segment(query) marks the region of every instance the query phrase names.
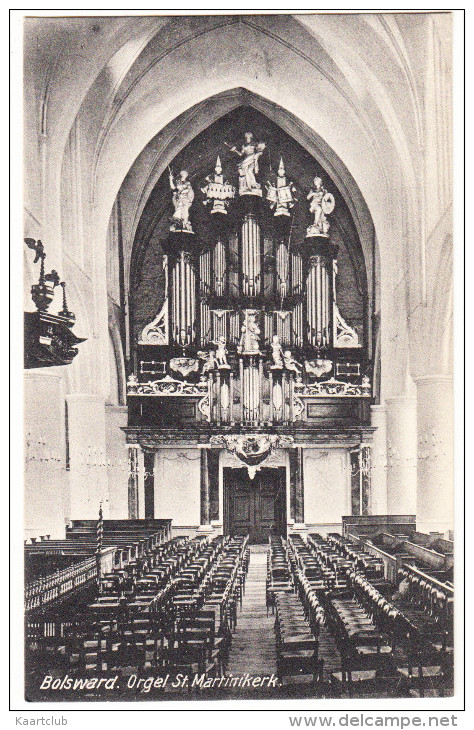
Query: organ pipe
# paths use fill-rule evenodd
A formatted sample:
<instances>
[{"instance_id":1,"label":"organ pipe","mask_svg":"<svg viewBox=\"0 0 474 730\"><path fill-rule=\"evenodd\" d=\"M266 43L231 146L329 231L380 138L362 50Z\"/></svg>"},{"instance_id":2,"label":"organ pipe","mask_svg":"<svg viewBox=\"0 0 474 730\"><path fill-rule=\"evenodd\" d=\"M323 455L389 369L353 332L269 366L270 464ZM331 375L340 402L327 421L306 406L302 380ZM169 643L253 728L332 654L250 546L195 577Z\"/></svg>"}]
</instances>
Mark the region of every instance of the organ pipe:
<instances>
[{"instance_id":1,"label":"organ pipe","mask_svg":"<svg viewBox=\"0 0 474 730\"><path fill-rule=\"evenodd\" d=\"M196 327L196 275L191 261L191 257L187 252L181 251L173 267L172 276L172 331L174 341L181 346L185 346L191 344L195 341Z\"/></svg>"},{"instance_id":2,"label":"organ pipe","mask_svg":"<svg viewBox=\"0 0 474 730\"><path fill-rule=\"evenodd\" d=\"M289 268L289 257L287 245L280 243L277 248L276 257L276 292L279 298L281 299L287 296L288 290Z\"/></svg>"},{"instance_id":3,"label":"organ pipe","mask_svg":"<svg viewBox=\"0 0 474 730\"><path fill-rule=\"evenodd\" d=\"M309 269L307 276L306 289L306 311L308 330L308 341L311 346L319 348L326 345L330 344L329 334L330 318L329 320L330 294L329 277L326 262L322 256L315 255L310 258Z\"/></svg>"},{"instance_id":4,"label":"organ pipe","mask_svg":"<svg viewBox=\"0 0 474 730\"><path fill-rule=\"evenodd\" d=\"M241 254L242 276L242 290L244 295L254 297L260 294L261 288L261 259L260 228L254 215L246 214L242 227L242 241Z\"/></svg>"},{"instance_id":5,"label":"organ pipe","mask_svg":"<svg viewBox=\"0 0 474 730\"><path fill-rule=\"evenodd\" d=\"M213 254L214 272L214 293L218 296L224 296L226 292L226 258L224 245L222 241L218 241L215 246Z\"/></svg>"}]
</instances>

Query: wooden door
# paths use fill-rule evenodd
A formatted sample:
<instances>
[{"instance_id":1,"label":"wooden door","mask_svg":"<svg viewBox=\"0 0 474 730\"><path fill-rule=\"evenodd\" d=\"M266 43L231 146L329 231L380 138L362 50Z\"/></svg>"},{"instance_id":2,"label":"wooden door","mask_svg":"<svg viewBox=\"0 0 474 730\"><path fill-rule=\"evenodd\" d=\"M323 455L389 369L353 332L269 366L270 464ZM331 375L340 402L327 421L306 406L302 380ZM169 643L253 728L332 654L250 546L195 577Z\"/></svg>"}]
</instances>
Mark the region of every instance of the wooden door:
<instances>
[{"instance_id":1,"label":"wooden door","mask_svg":"<svg viewBox=\"0 0 474 730\"><path fill-rule=\"evenodd\" d=\"M286 535L286 495L285 468L263 468L258 471L254 479L250 479L246 468L238 469L224 468L224 492L225 522L224 526L226 534L249 535L251 543L266 543L270 534Z\"/></svg>"}]
</instances>

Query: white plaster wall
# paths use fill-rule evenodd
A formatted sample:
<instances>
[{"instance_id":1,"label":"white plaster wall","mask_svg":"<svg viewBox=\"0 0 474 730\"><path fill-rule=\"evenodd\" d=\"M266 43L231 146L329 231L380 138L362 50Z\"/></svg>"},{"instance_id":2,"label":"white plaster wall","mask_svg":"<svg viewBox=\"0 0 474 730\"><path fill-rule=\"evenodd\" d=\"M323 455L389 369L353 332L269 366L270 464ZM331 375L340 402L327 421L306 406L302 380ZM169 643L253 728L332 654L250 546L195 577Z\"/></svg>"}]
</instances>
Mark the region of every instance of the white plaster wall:
<instances>
[{"instance_id":1,"label":"white plaster wall","mask_svg":"<svg viewBox=\"0 0 474 730\"><path fill-rule=\"evenodd\" d=\"M25 409L24 413L25 445L25 499L24 504L25 538L36 537L48 534L53 538L65 538L65 519L68 515L69 499L65 477L65 427L64 404L64 384L61 376L52 372L28 370L25 376ZM16 489L21 486L15 483L12 488Z\"/></svg>"},{"instance_id":2,"label":"white plaster wall","mask_svg":"<svg viewBox=\"0 0 474 730\"><path fill-rule=\"evenodd\" d=\"M304 471L304 512L305 522L310 528L314 525L318 527L318 531L324 531L323 526L327 527L329 532L340 527L342 515L350 514L349 499L349 482L348 453L346 449L338 448L327 448L323 449L304 449L303 453Z\"/></svg>"},{"instance_id":3,"label":"white plaster wall","mask_svg":"<svg viewBox=\"0 0 474 730\"><path fill-rule=\"evenodd\" d=\"M127 406L105 406L106 430L107 458L107 473L109 497L109 519L128 519L128 451L125 434L120 428L127 425Z\"/></svg>"},{"instance_id":4,"label":"white plaster wall","mask_svg":"<svg viewBox=\"0 0 474 730\"><path fill-rule=\"evenodd\" d=\"M163 449L157 453L155 463L155 517L160 518L168 518L172 520L173 532L182 527L198 527L200 523L200 449Z\"/></svg>"},{"instance_id":5,"label":"white plaster wall","mask_svg":"<svg viewBox=\"0 0 474 730\"><path fill-rule=\"evenodd\" d=\"M102 501L104 518L108 519L110 502L109 497L107 477L107 459L105 409L105 403L101 397L93 394L67 394L70 452L70 469L69 473L71 500L71 519L97 519L100 505Z\"/></svg>"}]
</instances>

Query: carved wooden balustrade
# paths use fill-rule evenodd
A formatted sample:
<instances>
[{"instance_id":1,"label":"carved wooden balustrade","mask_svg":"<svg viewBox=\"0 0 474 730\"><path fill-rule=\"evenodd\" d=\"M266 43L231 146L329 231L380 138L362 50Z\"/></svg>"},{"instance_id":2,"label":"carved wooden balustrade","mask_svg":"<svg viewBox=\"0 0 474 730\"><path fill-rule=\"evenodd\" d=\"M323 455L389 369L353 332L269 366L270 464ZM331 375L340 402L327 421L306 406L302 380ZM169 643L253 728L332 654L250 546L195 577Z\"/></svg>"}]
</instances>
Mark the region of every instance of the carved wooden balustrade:
<instances>
[{"instance_id":1,"label":"carved wooden balustrade","mask_svg":"<svg viewBox=\"0 0 474 730\"><path fill-rule=\"evenodd\" d=\"M174 425L211 424L217 426L241 424L247 426L296 424L300 423L315 424L323 418L328 422L332 417L336 426L344 422L364 423L368 414L368 406L371 396L371 386L367 379L360 383L342 381L333 377L323 381L304 383L298 375L283 369L269 369L265 373L261 360L249 365L241 359L238 364L238 375L230 368L216 368L195 382L175 379L167 375L160 379L140 382L135 377L128 381L129 425L163 427Z\"/></svg>"},{"instance_id":2,"label":"carved wooden balustrade","mask_svg":"<svg viewBox=\"0 0 474 730\"><path fill-rule=\"evenodd\" d=\"M97 564L96 557L93 556L65 569L57 571L52 574L33 581L29 583L25 586L25 610L28 611L45 605L68 593L74 589L91 581L97 579Z\"/></svg>"}]
</instances>

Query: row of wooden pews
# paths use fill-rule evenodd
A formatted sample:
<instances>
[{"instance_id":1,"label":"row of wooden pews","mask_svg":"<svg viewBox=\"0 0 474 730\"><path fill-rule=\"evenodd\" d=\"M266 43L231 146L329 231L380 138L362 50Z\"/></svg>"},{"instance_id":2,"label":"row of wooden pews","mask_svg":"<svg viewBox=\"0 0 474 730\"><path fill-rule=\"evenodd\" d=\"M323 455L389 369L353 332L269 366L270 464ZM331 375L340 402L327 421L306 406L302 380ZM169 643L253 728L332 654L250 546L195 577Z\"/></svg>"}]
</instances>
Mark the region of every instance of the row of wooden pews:
<instances>
[{"instance_id":1,"label":"row of wooden pews","mask_svg":"<svg viewBox=\"0 0 474 730\"><path fill-rule=\"evenodd\" d=\"M342 693L384 697L388 690L395 696L423 696L428 692L438 695L452 692L453 680L453 586L448 582L441 583L438 577L420 569L419 564L403 564L398 573L398 581L386 580L383 560L369 551L363 543L334 533L324 538L314 533L305 540L299 535L290 535L286 544L275 545L276 538L270 539L269 558L269 576L272 570L272 560L286 570L285 581L280 590L275 586L273 601L276 608L277 648L281 636L296 631L294 641L298 641L298 631L308 631L315 640L323 641L323 652L320 643L318 661L327 668L315 674L318 694L328 696L338 694L334 684L340 680ZM339 664L334 666L332 646L328 638L328 630L339 655ZM302 653L299 672L303 673L308 667L309 660ZM298 660L296 650L290 661L294 675ZM279 672L284 672L283 652L279 664ZM280 625L285 626L283 634Z\"/></svg>"},{"instance_id":2,"label":"row of wooden pews","mask_svg":"<svg viewBox=\"0 0 474 730\"><path fill-rule=\"evenodd\" d=\"M323 664L318 652L318 641L319 627L318 623L310 620L307 609L298 595L294 593L294 564L281 538L273 536L269 538L269 548L267 556L267 614L269 607L275 612L275 628L277 663L277 672L281 687L293 688L301 683L309 685L314 691L322 676Z\"/></svg>"},{"instance_id":3,"label":"row of wooden pews","mask_svg":"<svg viewBox=\"0 0 474 730\"><path fill-rule=\"evenodd\" d=\"M249 557L248 537L219 537L212 540L201 536L196 538L174 538L149 550L130 566L116 568L101 578L95 597L79 614L69 613L65 616L59 611L27 621L26 648L27 683L31 699L46 697L38 691L43 677L103 677L116 673L122 677L154 671L160 692L159 680L185 674L219 678L225 670L233 630L237 620L237 605L242 598ZM165 691L176 691L170 678ZM103 696L99 690L91 689L91 697ZM199 690L201 685L191 686L189 690Z\"/></svg>"}]
</instances>

